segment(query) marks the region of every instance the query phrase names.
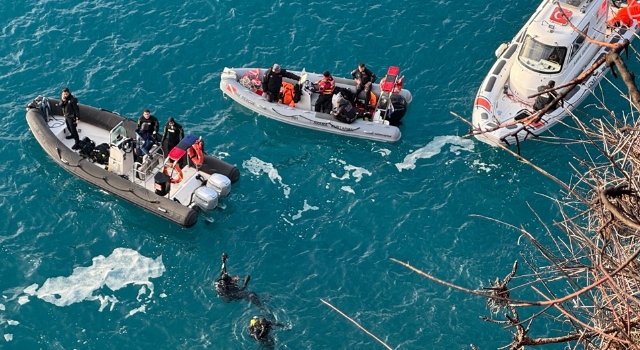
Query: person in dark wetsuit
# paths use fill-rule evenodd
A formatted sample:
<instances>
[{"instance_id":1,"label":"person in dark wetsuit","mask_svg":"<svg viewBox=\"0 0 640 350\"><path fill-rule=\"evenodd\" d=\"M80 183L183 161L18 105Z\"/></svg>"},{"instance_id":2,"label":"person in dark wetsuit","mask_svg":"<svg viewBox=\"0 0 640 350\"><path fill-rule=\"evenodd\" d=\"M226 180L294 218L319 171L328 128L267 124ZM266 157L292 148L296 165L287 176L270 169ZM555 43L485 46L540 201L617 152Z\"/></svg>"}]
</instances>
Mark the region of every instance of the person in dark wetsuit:
<instances>
[{"instance_id":1,"label":"person in dark wetsuit","mask_svg":"<svg viewBox=\"0 0 640 350\"><path fill-rule=\"evenodd\" d=\"M369 105L371 88L373 83L377 80L377 76L368 69L363 62L360 62L357 68L351 72L351 75L356 82L357 83L354 100L355 103L360 92L364 91L365 110L367 110Z\"/></svg>"},{"instance_id":2,"label":"person in dark wetsuit","mask_svg":"<svg viewBox=\"0 0 640 350\"><path fill-rule=\"evenodd\" d=\"M240 300L245 299L259 307L261 306L258 296L254 293L245 291L247 285L250 280L250 274L245 279L242 287L238 286L239 277L232 277L227 273L226 266L226 261L228 257L226 253L222 253L222 264L220 276L214 283L215 288L218 294L228 302L232 300Z\"/></svg>"},{"instance_id":3,"label":"person in dark wetsuit","mask_svg":"<svg viewBox=\"0 0 640 350\"><path fill-rule=\"evenodd\" d=\"M67 87L64 87L62 90L60 106L62 107L63 117L64 115L67 129L67 131L71 134L65 137L67 139L74 139L75 143L72 148L74 150L79 147L80 143L79 135L77 131L77 123L79 120L79 113L78 100L72 95Z\"/></svg>"},{"instance_id":4,"label":"person in dark wetsuit","mask_svg":"<svg viewBox=\"0 0 640 350\"><path fill-rule=\"evenodd\" d=\"M334 109L331 113L336 119L342 122L347 123L353 123L357 118L357 114L355 109L349 101L342 97L340 93L333 96L333 103Z\"/></svg>"},{"instance_id":5,"label":"person in dark wetsuit","mask_svg":"<svg viewBox=\"0 0 640 350\"><path fill-rule=\"evenodd\" d=\"M167 155L174 147L178 145L180 141L184 138L184 131L181 125L175 121L173 117L169 117L167 123L164 127L164 129L161 140L161 144L163 145L164 154ZM181 167L184 165L181 158L180 163Z\"/></svg>"},{"instance_id":6,"label":"person in dark wetsuit","mask_svg":"<svg viewBox=\"0 0 640 350\"><path fill-rule=\"evenodd\" d=\"M265 343L272 343L273 341L270 336L270 332L273 326L285 327L280 323L270 321L263 317L261 318L254 316L250 322L249 331L249 335L256 340Z\"/></svg>"},{"instance_id":7,"label":"person in dark wetsuit","mask_svg":"<svg viewBox=\"0 0 640 350\"><path fill-rule=\"evenodd\" d=\"M278 64L274 64L273 67L269 68L264 74L262 81L262 88L265 98L270 102L278 102L279 99L282 98L282 82L283 77L289 78L295 80L300 80L300 77L281 68Z\"/></svg>"},{"instance_id":8,"label":"person in dark wetsuit","mask_svg":"<svg viewBox=\"0 0 640 350\"><path fill-rule=\"evenodd\" d=\"M137 125L140 130L147 132L150 134L152 141L155 141L158 136L159 126L159 121L155 116L151 115L149 109L145 109L139 119Z\"/></svg>"}]
</instances>

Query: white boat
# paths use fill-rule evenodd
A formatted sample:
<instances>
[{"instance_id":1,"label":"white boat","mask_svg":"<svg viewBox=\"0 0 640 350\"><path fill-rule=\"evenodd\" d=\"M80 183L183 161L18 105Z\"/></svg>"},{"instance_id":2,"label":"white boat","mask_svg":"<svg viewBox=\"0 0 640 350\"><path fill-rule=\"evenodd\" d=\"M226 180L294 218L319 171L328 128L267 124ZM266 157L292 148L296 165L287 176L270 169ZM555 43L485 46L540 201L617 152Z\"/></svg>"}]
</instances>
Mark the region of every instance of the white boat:
<instances>
[{"instance_id":1,"label":"white boat","mask_svg":"<svg viewBox=\"0 0 640 350\"><path fill-rule=\"evenodd\" d=\"M156 144L150 147L147 155L140 154L135 132L137 123L114 112L79 104L79 119L78 130L83 146L75 150L74 140L67 139L68 133L58 100L39 97L27 105L26 118L31 131L46 153L60 166L77 177L105 191L140 207L154 214L184 227L191 227L196 223L200 212L209 212L217 207L219 199L229 195L231 183L238 180L239 174L237 167L202 152L193 144L201 141L193 135L188 135L165 156L162 145ZM168 165L183 162L183 167Z\"/></svg>"},{"instance_id":2,"label":"white boat","mask_svg":"<svg viewBox=\"0 0 640 350\"><path fill-rule=\"evenodd\" d=\"M399 71L398 67L390 67L384 80L391 84L385 84L382 91L380 84L373 84L371 91L376 97L377 102L375 110L370 113L370 121L359 118L354 122L349 124L338 121L330 114L314 111L314 106L319 94L314 88L312 83L322 79L322 74L310 73L303 71L287 71L302 77L299 82L283 77L283 82L299 85L301 92L299 101L290 106L284 104L268 102L263 96L258 84L267 68L224 68L221 77L220 87L223 93L238 103L261 115L286 123L302 127L348 136L378 141L393 142L398 141L401 137L401 132L395 124L401 124L400 120L406 111L406 106L412 101L412 95L408 90L402 89L394 93L393 89L398 87ZM354 80L334 77L338 90L347 89L354 93L356 85Z\"/></svg>"},{"instance_id":3,"label":"white boat","mask_svg":"<svg viewBox=\"0 0 640 350\"><path fill-rule=\"evenodd\" d=\"M495 146L496 142L508 145L538 136L560 121L568 114L565 108L571 111L584 100L607 72L608 68L602 65L581 84L574 87L564 99L563 105L544 114L538 122L525 124L519 121L534 113L533 107L538 88L546 85L553 80L556 87L571 81L588 69L611 49L590 42L572 28L571 24L591 38L601 42L616 43L626 39L631 41L638 30L638 22L634 20L632 26L612 27L607 26L607 20L614 17L618 9L610 6L608 0L545 0L510 43L501 45L496 52L497 60L482 83L475 98L472 117L472 131L477 139Z\"/></svg>"}]
</instances>

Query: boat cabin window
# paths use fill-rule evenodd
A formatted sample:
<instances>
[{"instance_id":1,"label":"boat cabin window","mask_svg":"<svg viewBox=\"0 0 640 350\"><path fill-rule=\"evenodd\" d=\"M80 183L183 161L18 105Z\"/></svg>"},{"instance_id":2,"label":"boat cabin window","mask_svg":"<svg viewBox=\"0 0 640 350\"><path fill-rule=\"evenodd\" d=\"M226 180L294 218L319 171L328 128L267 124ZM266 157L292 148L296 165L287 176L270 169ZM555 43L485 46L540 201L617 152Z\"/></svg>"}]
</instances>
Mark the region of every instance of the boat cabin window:
<instances>
[{"instance_id":1,"label":"boat cabin window","mask_svg":"<svg viewBox=\"0 0 640 350\"><path fill-rule=\"evenodd\" d=\"M572 49L570 55L570 59L580 50L584 43L587 35L590 23L585 26L585 27L582 32L586 35L584 36L578 36L574 42L572 44Z\"/></svg>"},{"instance_id":2,"label":"boat cabin window","mask_svg":"<svg viewBox=\"0 0 640 350\"><path fill-rule=\"evenodd\" d=\"M553 46L544 44L534 39L532 36L528 35L523 43L523 47L518 58L523 65L533 71L545 74L551 74L560 72L566 57L567 51L567 47Z\"/></svg>"},{"instance_id":3,"label":"boat cabin window","mask_svg":"<svg viewBox=\"0 0 640 350\"><path fill-rule=\"evenodd\" d=\"M572 6L576 7L580 7L582 4L583 3L590 2L586 0L560 0L561 3L565 3Z\"/></svg>"},{"instance_id":4,"label":"boat cabin window","mask_svg":"<svg viewBox=\"0 0 640 350\"><path fill-rule=\"evenodd\" d=\"M110 144L114 145L118 145L121 142L127 138L127 135L125 127L123 126L123 122L121 122L113 128L110 133Z\"/></svg>"}]
</instances>

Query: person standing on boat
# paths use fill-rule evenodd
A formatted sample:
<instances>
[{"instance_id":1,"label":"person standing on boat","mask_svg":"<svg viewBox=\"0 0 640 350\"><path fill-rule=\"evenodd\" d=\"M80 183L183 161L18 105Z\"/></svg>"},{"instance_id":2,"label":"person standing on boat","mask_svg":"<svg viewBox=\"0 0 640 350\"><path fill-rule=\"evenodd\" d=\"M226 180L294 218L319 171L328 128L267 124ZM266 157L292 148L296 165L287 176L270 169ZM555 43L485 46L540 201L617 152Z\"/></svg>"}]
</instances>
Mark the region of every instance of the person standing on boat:
<instances>
[{"instance_id":1,"label":"person standing on boat","mask_svg":"<svg viewBox=\"0 0 640 350\"><path fill-rule=\"evenodd\" d=\"M358 96L361 91L364 91L365 110L367 110L369 105L371 88L373 83L377 80L377 76L369 70L363 62L360 62L357 68L351 72L351 75L356 82L357 83L356 88L354 100L353 102L356 102Z\"/></svg>"},{"instance_id":2,"label":"person standing on boat","mask_svg":"<svg viewBox=\"0 0 640 350\"><path fill-rule=\"evenodd\" d=\"M61 101L59 105L62 107L63 115L65 118L66 126L70 134L64 138L69 139L74 139L75 143L72 149L77 149L80 142L79 135L77 131L77 123L79 120L79 113L78 100L72 95L67 87L64 87L62 90Z\"/></svg>"},{"instance_id":3,"label":"person standing on boat","mask_svg":"<svg viewBox=\"0 0 640 350\"><path fill-rule=\"evenodd\" d=\"M151 115L149 109L145 109L142 115L138 121L138 129L145 132L149 132L151 140L156 141L158 136L159 126L159 121L155 116Z\"/></svg>"},{"instance_id":4,"label":"person standing on boat","mask_svg":"<svg viewBox=\"0 0 640 350\"><path fill-rule=\"evenodd\" d=\"M324 71L322 79L316 83L318 86L318 91L320 94L315 104L315 112L323 112L326 110L331 110L331 103L335 86L335 79L331 75L329 71Z\"/></svg>"},{"instance_id":5,"label":"person standing on boat","mask_svg":"<svg viewBox=\"0 0 640 350\"><path fill-rule=\"evenodd\" d=\"M173 117L169 117L167 123L164 127L164 130L162 135L161 142L164 147L164 142L166 139L166 145L165 154L168 154L174 147L178 145L180 141L184 138L184 133L183 129L181 125L175 121Z\"/></svg>"},{"instance_id":6,"label":"person standing on boat","mask_svg":"<svg viewBox=\"0 0 640 350\"><path fill-rule=\"evenodd\" d=\"M282 81L283 77L289 78L297 81L300 80L300 77L281 68L278 64L275 64L265 72L262 81L262 89L266 99L270 102L278 102L278 100L282 98Z\"/></svg>"}]
</instances>

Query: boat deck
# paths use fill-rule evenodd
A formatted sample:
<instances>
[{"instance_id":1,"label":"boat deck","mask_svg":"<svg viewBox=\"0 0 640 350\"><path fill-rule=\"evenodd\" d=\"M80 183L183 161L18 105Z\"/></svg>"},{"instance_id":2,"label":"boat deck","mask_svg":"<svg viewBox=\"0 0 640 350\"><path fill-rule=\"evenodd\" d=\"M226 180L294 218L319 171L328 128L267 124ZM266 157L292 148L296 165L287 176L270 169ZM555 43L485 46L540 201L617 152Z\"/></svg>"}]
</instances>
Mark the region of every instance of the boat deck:
<instances>
[{"instance_id":1,"label":"boat deck","mask_svg":"<svg viewBox=\"0 0 640 350\"><path fill-rule=\"evenodd\" d=\"M164 157L161 145L154 145L150 151L154 159L144 156L142 163L134 163L134 167L128 171L127 177L132 183L145 188L151 191L155 191L155 184L154 177L157 173L162 172L168 159ZM178 183L172 183L170 189L168 198L179 202L184 205L188 205L192 203L193 191L202 186L211 175L200 171L188 165L182 169L183 179ZM76 127L81 141L85 136L94 141L96 146L103 143L110 143L109 131L81 121ZM48 122L49 127L58 140L67 147L71 149L76 142L72 139L65 139L68 134L64 116L51 116ZM95 162L94 165L105 169L109 166Z\"/></svg>"}]
</instances>

